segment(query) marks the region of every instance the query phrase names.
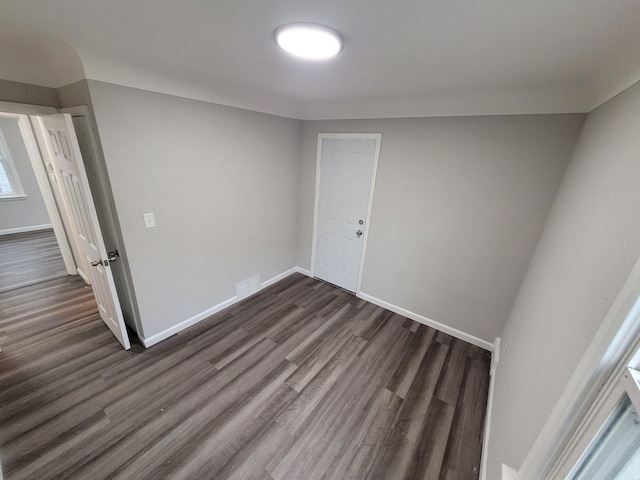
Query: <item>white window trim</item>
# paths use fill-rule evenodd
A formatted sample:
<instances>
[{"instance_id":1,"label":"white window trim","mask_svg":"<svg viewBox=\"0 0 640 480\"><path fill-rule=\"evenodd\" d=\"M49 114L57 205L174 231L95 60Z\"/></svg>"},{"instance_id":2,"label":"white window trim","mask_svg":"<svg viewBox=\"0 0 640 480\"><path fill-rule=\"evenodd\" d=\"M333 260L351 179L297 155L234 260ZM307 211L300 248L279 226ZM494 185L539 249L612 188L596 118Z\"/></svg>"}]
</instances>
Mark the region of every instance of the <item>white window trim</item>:
<instances>
[{"instance_id":1,"label":"white window trim","mask_svg":"<svg viewBox=\"0 0 640 480\"><path fill-rule=\"evenodd\" d=\"M627 368L624 374L624 378L625 388L637 412L640 412L640 372L637 365L640 363L640 352L636 352L633 363L636 365Z\"/></svg>"},{"instance_id":2,"label":"white window trim","mask_svg":"<svg viewBox=\"0 0 640 480\"><path fill-rule=\"evenodd\" d=\"M4 166L4 170L7 175L10 184L13 189L13 192L7 193L0 193L0 200L13 200L26 198L26 196L18 174L10 151L3 132L0 128L0 162Z\"/></svg>"},{"instance_id":3,"label":"white window trim","mask_svg":"<svg viewBox=\"0 0 640 480\"><path fill-rule=\"evenodd\" d=\"M629 368L625 368L612 377L595 402L558 461L547 478L556 479L566 479L588 451L592 441L598 434L626 392L632 400L634 405L638 410L637 402L633 402L640 392L637 387L627 382ZM634 359L630 363L637 365L639 349L634 354Z\"/></svg>"},{"instance_id":4,"label":"white window trim","mask_svg":"<svg viewBox=\"0 0 640 480\"><path fill-rule=\"evenodd\" d=\"M517 480L533 480L562 478L561 474L568 465L569 472L586 448L597 430L612 410L605 409L616 395L620 398L624 388L620 381L625 367L636 365L640 360L638 352L640 348L640 261L638 261L613 304L555 407L547 420L533 446L517 473Z\"/></svg>"}]
</instances>

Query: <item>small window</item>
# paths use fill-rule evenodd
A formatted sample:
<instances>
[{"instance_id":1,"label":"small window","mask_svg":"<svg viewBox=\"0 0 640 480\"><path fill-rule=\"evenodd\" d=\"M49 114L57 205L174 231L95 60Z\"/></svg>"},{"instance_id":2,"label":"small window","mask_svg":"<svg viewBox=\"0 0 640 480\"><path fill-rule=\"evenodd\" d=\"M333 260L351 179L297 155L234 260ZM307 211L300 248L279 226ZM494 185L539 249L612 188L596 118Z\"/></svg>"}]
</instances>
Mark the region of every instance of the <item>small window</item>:
<instances>
[{"instance_id":1,"label":"small window","mask_svg":"<svg viewBox=\"0 0 640 480\"><path fill-rule=\"evenodd\" d=\"M640 400L640 372L633 368L627 366L611 390L607 389L603 390L604 400L596 409L603 415L609 416L606 420L593 420L590 427L582 435L591 436L594 429L599 429L566 479L571 480L640 480ZM637 350L631 361L634 365L638 364L640 350Z\"/></svg>"},{"instance_id":2,"label":"small window","mask_svg":"<svg viewBox=\"0 0 640 480\"><path fill-rule=\"evenodd\" d=\"M25 196L12 158L4 135L0 128L0 199L15 198L23 197Z\"/></svg>"},{"instance_id":3,"label":"small window","mask_svg":"<svg viewBox=\"0 0 640 480\"><path fill-rule=\"evenodd\" d=\"M618 404L601 430L589 447L583 460L579 463L570 477L570 480L637 480L640 476L640 418L629 396L625 393L622 399Z\"/></svg>"}]
</instances>

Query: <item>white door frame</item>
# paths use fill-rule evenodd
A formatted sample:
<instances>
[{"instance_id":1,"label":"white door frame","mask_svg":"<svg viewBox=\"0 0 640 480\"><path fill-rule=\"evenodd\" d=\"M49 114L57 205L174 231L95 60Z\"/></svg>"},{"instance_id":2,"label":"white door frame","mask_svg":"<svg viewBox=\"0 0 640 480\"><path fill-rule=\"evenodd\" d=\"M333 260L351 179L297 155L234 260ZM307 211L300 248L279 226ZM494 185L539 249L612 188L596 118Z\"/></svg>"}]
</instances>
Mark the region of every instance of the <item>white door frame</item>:
<instances>
[{"instance_id":1,"label":"white door frame","mask_svg":"<svg viewBox=\"0 0 640 480\"><path fill-rule=\"evenodd\" d=\"M49 183L48 177L28 116L34 114L48 114L57 113L56 109L49 107L40 107L26 106L22 109L22 105L0 102L0 116L7 118L13 118L17 120L18 126L41 193L44 201L45 207L49 216L56 239L62 255L66 270L69 275L77 275L77 269L61 217L56 204L54 196Z\"/></svg>"},{"instance_id":2,"label":"white door frame","mask_svg":"<svg viewBox=\"0 0 640 480\"><path fill-rule=\"evenodd\" d=\"M375 140L374 159L366 217L364 228L364 238L356 289L356 296L360 293L361 287L362 275L365 261L372 207L373 202L376 178L382 133L318 133L317 147L316 170L315 195L313 217L313 230L311 260L311 276L315 276L315 267L317 226L320 195L321 165L322 144L324 139L353 140Z\"/></svg>"},{"instance_id":3,"label":"white door frame","mask_svg":"<svg viewBox=\"0 0 640 480\"><path fill-rule=\"evenodd\" d=\"M11 113L23 115L41 115L52 114L59 113L57 109L53 107L34 105L24 104L9 102L4 102L0 101L0 111L6 113Z\"/></svg>"}]
</instances>

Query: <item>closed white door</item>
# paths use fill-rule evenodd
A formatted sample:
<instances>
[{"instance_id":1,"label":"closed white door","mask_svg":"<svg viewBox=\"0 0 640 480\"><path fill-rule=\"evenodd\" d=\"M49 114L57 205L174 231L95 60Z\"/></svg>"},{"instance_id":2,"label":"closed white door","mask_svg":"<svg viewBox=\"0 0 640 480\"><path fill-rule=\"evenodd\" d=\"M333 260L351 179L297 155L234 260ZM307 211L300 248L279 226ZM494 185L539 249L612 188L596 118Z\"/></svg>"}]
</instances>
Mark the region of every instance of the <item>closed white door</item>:
<instances>
[{"instance_id":1,"label":"closed white door","mask_svg":"<svg viewBox=\"0 0 640 480\"><path fill-rule=\"evenodd\" d=\"M373 172L374 168L377 139L359 139L321 138L320 175L315 245L314 273L316 277L353 292L357 289L361 266Z\"/></svg>"},{"instance_id":2,"label":"closed white door","mask_svg":"<svg viewBox=\"0 0 640 480\"><path fill-rule=\"evenodd\" d=\"M65 208L70 215L81 251L89 266L88 271L101 318L121 343L125 349L130 349L130 344L112 274L110 264L118 259L116 255L108 253L105 246L75 133L70 115L65 114L37 117L35 123L40 129L45 141L46 153L53 166L57 181L61 188L62 198Z\"/></svg>"}]
</instances>

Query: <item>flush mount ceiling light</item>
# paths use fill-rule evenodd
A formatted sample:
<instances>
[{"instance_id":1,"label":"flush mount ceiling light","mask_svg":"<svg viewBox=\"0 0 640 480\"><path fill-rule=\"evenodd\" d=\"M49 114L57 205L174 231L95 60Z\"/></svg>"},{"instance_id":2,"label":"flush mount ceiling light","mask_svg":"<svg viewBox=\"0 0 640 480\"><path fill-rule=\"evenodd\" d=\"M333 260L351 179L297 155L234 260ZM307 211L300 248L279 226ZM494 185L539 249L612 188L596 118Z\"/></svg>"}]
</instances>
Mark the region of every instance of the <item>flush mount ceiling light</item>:
<instances>
[{"instance_id":1,"label":"flush mount ceiling light","mask_svg":"<svg viewBox=\"0 0 640 480\"><path fill-rule=\"evenodd\" d=\"M279 26L274 33L274 38L277 45L287 52L298 57L311 60L324 60L335 56L342 50L343 42L341 35L336 31L328 27L316 24L308 23L292 23Z\"/></svg>"}]
</instances>

